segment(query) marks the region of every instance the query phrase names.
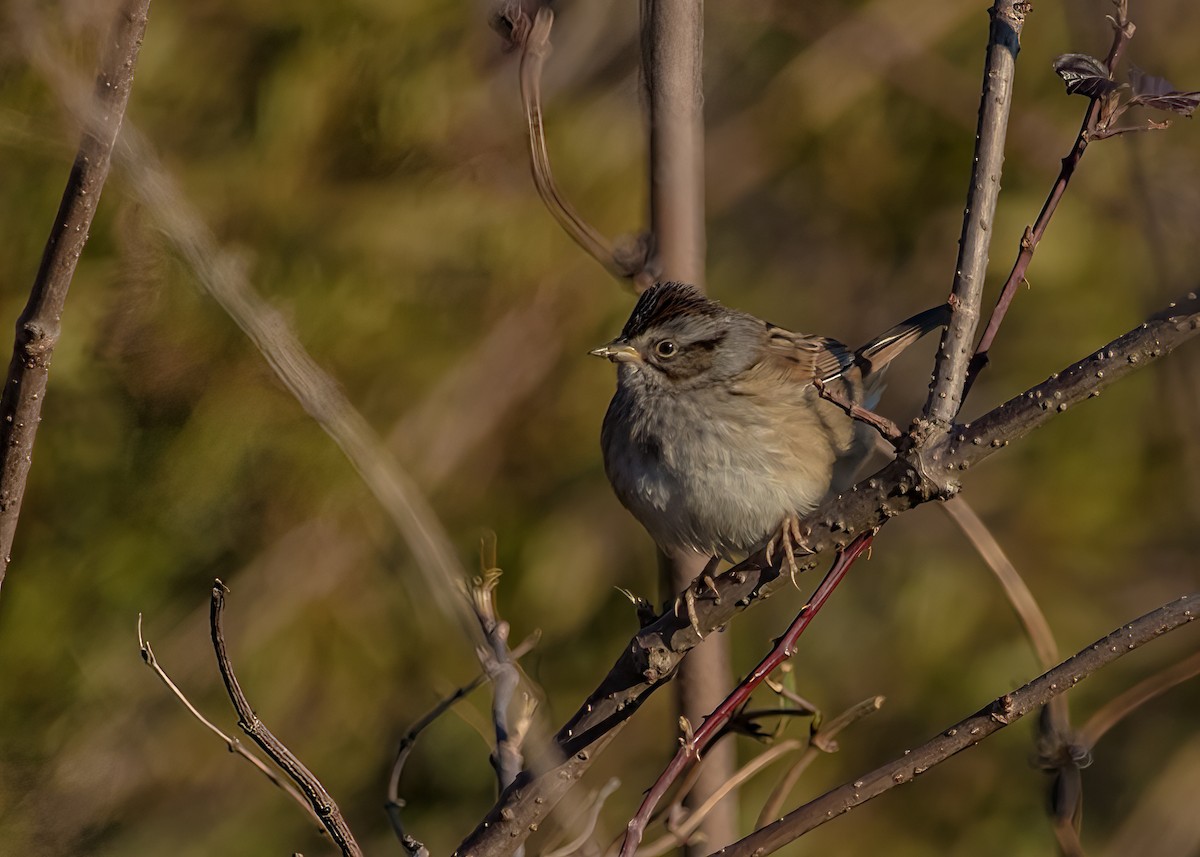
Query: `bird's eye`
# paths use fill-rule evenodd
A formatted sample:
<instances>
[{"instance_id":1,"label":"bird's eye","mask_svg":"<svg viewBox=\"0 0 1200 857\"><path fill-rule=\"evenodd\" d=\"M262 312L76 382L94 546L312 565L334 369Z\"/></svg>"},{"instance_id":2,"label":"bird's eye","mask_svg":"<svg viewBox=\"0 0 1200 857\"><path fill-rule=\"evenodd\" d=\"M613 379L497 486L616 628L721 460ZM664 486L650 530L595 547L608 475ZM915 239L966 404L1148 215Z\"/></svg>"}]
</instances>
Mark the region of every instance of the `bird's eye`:
<instances>
[{"instance_id":1,"label":"bird's eye","mask_svg":"<svg viewBox=\"0 0 1200 857\"><path fill-rule=\"evenodd\" d=\"M656 343L655 350L658 355L663 358L669 358L675 355L677 349L675 343L670 340L663 340Z\"/></svg>"}]
</instances>

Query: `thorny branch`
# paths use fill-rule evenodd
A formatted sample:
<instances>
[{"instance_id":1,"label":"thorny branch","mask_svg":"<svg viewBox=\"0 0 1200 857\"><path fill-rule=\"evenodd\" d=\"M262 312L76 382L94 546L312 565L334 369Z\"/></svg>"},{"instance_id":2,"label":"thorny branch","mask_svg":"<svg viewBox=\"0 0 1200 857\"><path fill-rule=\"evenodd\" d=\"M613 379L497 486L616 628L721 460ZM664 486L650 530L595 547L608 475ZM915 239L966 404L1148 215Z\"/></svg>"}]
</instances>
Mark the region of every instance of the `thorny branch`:
<instances>
[{"instance_id":1,"label":"thorny branch","mask_svg":"<svg viewBox=\"0 0 1200 857\"><path fill-rule=\"evenodd\" d=\"M217 663L231 701L239 717L239 726L301 790L328 833L346 857L362 857L362 853L336 803L321 783L285 745L276 738L254 712L235 675L226 647L223 631L223 614L227 587L218 579L212 589L210 616L211 634Z\"/></svg>"},{"instance_id":2,"label":"thorny branch","mask_svg":"<svg viewBox=\"0 0 1200 857\"><path fill-rule=\"evenodd\" d=\"M89 235L92 221L110 169L113 149L124 118L139 53L147 23L150 0L126 0L119 9L96 80L93 99L81 109L82 138L26 305L17 321L13 351L0 404L0 586L5 578L32 458L32 454L48 382L49 366L61 332L60 322L71 281Z\"/></svg>"},{"instance_id":3,"label":"thorny branch","mask_svg":"<svg viewBox=\"0 0 1200 857\"><path fill-rule=\"evenodd\" d=\"M800 740L790 739L776 744L756 756L733 775L716 791L678 823L668 822L668 833L656 840L637 848L637 857L656 857L669 851L672 847L689 842L709 812L732 791L738 788L780 758L801 749L804 745ZM676 798L676 803L666 810L668 819L672 819L671 810L677 808L682 809L681 798Z\"/></svg>"},{"instance_id":4,"label":"thorny branch","mask_svg":"<svg viewBox=\"0 0 1200 857\"><path fill-rule=\"evenodd\" d=\"M628 824L620 857L633 857L654 808L688 763L698 758L716 738L736 712L744 705L755 688L777 667L793 654L799 638L858 558L869 549L873 538L872 533L865 533L838 554L833 566L785 632L776 642L772 649L753 670L700 725L693 734L686 735L679 750L647 794L634 818Z\"/></svg>"}]
</instances>

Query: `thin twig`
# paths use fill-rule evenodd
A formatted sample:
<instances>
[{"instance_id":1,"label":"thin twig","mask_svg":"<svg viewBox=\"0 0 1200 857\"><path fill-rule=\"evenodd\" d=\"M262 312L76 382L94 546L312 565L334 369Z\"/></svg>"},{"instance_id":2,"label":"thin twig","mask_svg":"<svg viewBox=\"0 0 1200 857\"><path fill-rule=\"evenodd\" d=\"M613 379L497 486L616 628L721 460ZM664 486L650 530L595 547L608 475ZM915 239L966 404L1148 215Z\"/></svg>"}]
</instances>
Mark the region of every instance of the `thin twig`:
<instances>
[{"instance_id":1,"label":"thin twig","mask_svg":"<svg viewBox=\"0 0 1200 857\"><path fill-rule=\"evenodd\" d=\"M875 696L848 708L828 723L823 723L811 735L809 745L799 759L791 767L772 791L764 805L755 824L755 829L759 829L777 817L783 803L794 788L800 777L807 768L822 753L831 753L837 750L836 736L847 727L880 709L885 700L884 696Z\"/></svg>"},{"instance_id":2,"label":"thin twig","mask_svg":"<svg viewBox=\"0 0 1200 857\"><path fill-rule=\"evenodd\" d=\"M841 408L849 416L853 419L861 421L877 431L880 436L894 445L903 435L895 423L883 416L850 401L828 386L823 380L818 378L813 381L814 386L820 396Z\"/></svg>"},{"instance_id":3,"label":"thin twig","mask_svg":"<svg viewBox=\"0 0 1200 857\"><path fill-rule=\"evenodd\" d=\"M264 762L252 753L238 740L230 736L206 718L193 704L159 664L150 644L142 635L142 614L139 613L137 627L140 651L144 661L178 700L183 704L196 720L223 741L230 752L240 756L252 765L275 785L289 795L312 819L324 832L322 821L302 794L288 781L282 778Z\"/></svg>"},{"instance_id":4,"label":"thin twig","mask_svg":"<svg viewBox=\"0 0 1200 857\"><path fill-rule=\"evenodd\" d=\"M218 579L212 589L210 615L211 635L217 662L230 699L239 717L239 726L300 789L325 828L346 857L363 857L361 851L333 798L320 782L286 746L276 738L254 712L235 675L225 644L222 622L227 587Z\"/></svg>"},{"instance_id":5,"label":"thin twig","mask_svg":"<svg viewBox=\"0 0 1200 857\"><path fill-rule=\"evenodd\" d=\"M940 505L971 543L997 579L1029 638L1041 668L1048 669L1060 661L1057 645L1047 619L1022 578L990 531L967 501L960 494Z\"/></svg>"},{"instance_id":6,"label":"thin twig","mask_svg":"<svg viewBox=\"0 0 1200 857\"><path fill-rule=\"evenodd\" d=\"M772 691L790 701L802 711L815 715L819 713L819 708L814 704L786 686L782 681L775 681L769 677L764 681ZM791 664L782 664L778 672L785 673L790 670Z\"/></svg>"},{"instance_id":7,"label":"thin twig","mask_svg":"<svg viewBox=\"0 0 1200 857\"><path fill-rule=\"evenodd\" d=\"M699 756L716 737L757 686L783 661L790 658L801 635L855 562L871 545L873 534L868 533L858 538L838 555L831 569L792 623L768 654L725 700L722 704L707 717L691 737L685 739L673 759L648 792L638 811L627 827L621 857L633 857L653 809L688 763Z\"/></svg>"},{"instance_id":8,"label":"thin twig","mask_svg":"<svg viewBox=\"0 0 1200 857\"><path fill-rule=\"evenodd\" d=\"M521 682L521 676L508 646L509 624L500 618L495 595L502 572L495 565L496 546L494 539L489 545L481 545L482 575L470 584L471 602L487 645L481 647L478 656L493 687L492 720L496 741L492 761L498 777L500 792L510 786L523 766L523 738L532 714L532 697L526 693L526 712L515 723L510 720L510 710L514 696Z\"/></svg>"},{"instance_id":9,"label":"thin twig","mask_svg":"<svg viewBox=\"0 0 1200 857\"><path fill-rule=\"evenodd\" d=\"M563 846L545 853L540 857L567 857L581 850L594 833L601 811L608 797L616 791L620 784L620 780L614 777L608 780L604 787L596 794L588 811L588 817L581 832L575 839Z\"/></svg>"},{"instance_id":10,"label":"thin twig","mask_svg":"<svg viewBox=\"0 0 1200 857\"><path fill-rule=\"evenodd\" d=\"M400 781L406 761L411 753L420 734L454 705L488 680L488 673L481 673L468 683L459 687L441 700L410 726L400 740L397 752L389 776L385 809L395 832L406 852L414 857L423 853L424 845L405 831L400 812L407 804L399 793ZM537 645L540 634L534 632L512 651L512 658L517 661Z\"/></svg>"},{"instance_id":11,"label":"thin twig","mask_svg":"<svg viewBox=\"0 0 1200 857\"><path fill-rule=\"evenodd\" d=\"M1200 652L1196 652L1183 660L1145 679L1107 703L1094 713L1079 731L1078 738L1081 744L1090 751L1110 729L1138 708L1178 685L1200 675Z\"/></svg>"},{"instance_id":12,"label":"thin twig","mask_svg":"<svg viewBox=\"0 0 1200 857\"><path fill-rule=\"evenodd\" d=\"M61 319L73 275L88 238L99 199L109 172L113 149L124 118L147 21L150 0L128 0L121 5L106 44L95 83L93 99L81 108L82 138L57 211L27 303L17 321L13 352L0 401L0 586L4 581L23 499L47 386L51 359L61 333Z\"/></svg>"},{"instance_id":13,"label":"thin twig","mask_svg":"<svg viewBox=\"0 0 1200 857\"><path fill-rule=\"evenodd\" d=\"M923 415L939 430L948 429L960 410L970 353L980 312L987 261L1001 179L1005 139L1012 98L1012 88L1023 23L1030 6L1025 0L997 0L990 11L991 19L973 165L950 300L952 314L936 358L933 381Z\"/></svg>"},{"instance_id":14,"label":"thin twig","mask_svg":"<svg viewBox=\"0 0 1200 857\"><path fill-rule=\"evenodd\" d=\"M1083 849L1078 830L1071 819L1056 815L1053 819L1053 828L1062 857L1086 857L1086 853Z\"/></svg>"},{"instance_id":15,"label":"thin twig","mask_svg":"<svg viewBox=\"0 0 1200 857\"><path fill-rule=\"evenodd\" d=\"M1047 228L1090 141L1101 138L1096 129L1106 99L1099 97L1090 100L1073 146L1062 160L1060 172L1032 227L1027 227L1021 239L1019 252L970 362L967 381L963 394L965 398L978 375L988 364L990 348L1021 283L1025 281L1025 276L1035 251ZM1114 31L1113 41L1105 61L1111 81L1116 66L1136 28L1127 18L1127 0L1115 0L1116 15L1110 18Z\"/></svg>"},{"instance_id":16,"label":"thin twig","mask_svg":"<svg viewBox=\"0 0 1200 857\"><path fill-rule=\"evenodd\" d=\"M692 840L692 836L710 811L733 790L739 787L781 757L801 749L804 745L799 739L789 739L776 744L757 756L741 768L686 817L682 823L672 827L668 834L637 849L637 857L655 857L666 852L676 845L685 844Z\"/></svg>"},{"instance_id":17,"label":"thin twig","mask_svg":"<svg viewBox=\"0 0 1200 857\"><path fill-rule=\"evenodd\" d=\"M1082 804L1082 781L1079 775L1080 764L1085 754L1080 751L1071 726L1068 696L1062 695L1051 699L1038 722L1036 745L1040 767L1053 775L1048 806L1060 845L1065 853L1074 853L1069 829L1075 831L1073 820L1079 817ZM996 577L1030 640L1042 670L1048 670L1061 659L1047 619L1020 575L990 531L968 503L959 494L940 505L965 535Z\"/></svg>"},{"instance_id":18,"label":"thin twig","mask_svg":"<svg viewBox=\"0 0 1200 857\"><path fill-rule=\"evenodd\" d=\"M1200 591L1173 601L1124 625L1031 682L993 701L973 715L945 730L936 737L863 776L832 790L799 808L778 821L717 852L722 857L763 857L811 830L892 789L915 778L929 769L1043 706L1053 697L1065 692L1093 673L1146 643L1200 617Z\"/></svg>"},{"instance_id":19,"label":"thin twig","mask_svg":"<svg viewBox=\"0 0 1200 857\"><path fill-rule=\"evenodd\" d=\"M519 74L521 95L527 122L532 172L535 188L547 209L572 240L616 278L638 280L643 276L648 256L648 243L643 239L632 252L620 252L596 229L585 221L559 190L550 162L545 136L542 108L541 85L542 68L551 48L549 38L554 16L549 7L539 8L531 24L525 12L518 7L511 12L512 37L522 48ZM641 287L649 285L647 280Z\"/></svg>"},{"instance_id":20,"label":"thin twig","mask_svg":"<svg viewBox=\"0 0 1200 857\"><path fill-rule=\"evenodd\" d=\"M405 539L436 603L457 625L474 647L484 643L473 614L459 584L468 577L441 524L425 497L332 377L309 354L281 313L260 296L242 269L218 245L216 239L144 139L128 126L116 153L127 172L134 193L149 212L155 224L192 269L200 286L218 303L258 349L272 370L301 406L336 443Z\"/></svg>"}]
</instances>

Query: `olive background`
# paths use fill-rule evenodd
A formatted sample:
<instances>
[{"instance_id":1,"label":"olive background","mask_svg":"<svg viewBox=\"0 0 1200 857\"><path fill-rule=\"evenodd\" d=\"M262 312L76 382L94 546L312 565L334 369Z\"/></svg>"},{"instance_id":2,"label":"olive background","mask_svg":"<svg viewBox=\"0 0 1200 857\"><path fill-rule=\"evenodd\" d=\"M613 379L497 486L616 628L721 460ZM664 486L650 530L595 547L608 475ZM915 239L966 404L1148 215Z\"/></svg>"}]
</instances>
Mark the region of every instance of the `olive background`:
<instances>
[{"instance_id":1,"label":"olive background","mask_svg":"<svg viewBox=\"0 0 1200 857\"><path fill-rule=\"evenodd\" d=\"M231 586L226 622L233 661L259 716L324 780L369 854L397 853L382 803L395 742L413 720L478 670L472 648L435 606L403 542L339 451L279 384L258 351L203 291L116 166L69 296L0 616L0 852L30 855L331 854L302 812L193 720L139 659L137 616L163 665L208 718L237 732L207 641L208 594L214 576ZM612 368L585 355L620 329L634 298L564 236L537 198L529 174L515 63L489 25L488 5L437 0L155 0L127 115L219 241L420 483L468 570L480 567L480 542L496 537L500 608L518 641L539 628L543 638L523 666L545 693L539 713L557 727L598 683L637 626L621 587L654 598L653 545L609 492L598 451L599 424L614 384ZM705 76L710 294L777 323L858 344L946 295L953 274L987 32L986 2L707 3ZM1046 611L1064 656L1196 585L1200 544L1200 346L1193 342L967 473L964 495L991 527ZM877 693L888 701L805 773L791 805L870 770L1040 672L1026 637L981 558L933 504L894 520L806 635L793 664L795 687L830 715ZM1195 285L1200 253L1200 130L1179 118L1168 131L1124 136L1089 148L964 412L977 415L1111 340ZM636 3L559 3L545 80L547 134L557 180L574 205L606 235L634 234L646 224L645 128L639 89ZM41 40L59 69L90 81L112 4L7 0L0 39L0 317L14 320L25 302L74 152L78 131L29 51ZM1044 774L1031 767L1033 722L1024 722L785 849L786 854L1051 854ZM1200 687L1193 681L1149 704L1103 739L1083 776L1089 853L1196 853ZM1073 0L1035 6L1024 31L987 295L989 306L1074 137L1087 100L1066 95L1050 64L1062 52L1107 52L1109 2ZM494 802L485 689L425 732L403 776L407 826L437 853L448 852ZM667 693L656 695L587 776L585 789L622 779L601 817L601 842L615 837L677 742ZM1181 0L1135 0L1129 61L1186 89L1200 88L1200 8ZM1070 694L1075 724L1137 681L1197 649L1189 627L1122 660ZM736 665L748 670L803 601L789 589L731 626ZM924 342L895 366L881 410L904 426L921 408L936 342ZM742 791L745 825L782 769L777 765ZM807 721L793 721L782 734L804 737ZM761 748L738 737L743 760Z\"/></svg>"}]
</instances>

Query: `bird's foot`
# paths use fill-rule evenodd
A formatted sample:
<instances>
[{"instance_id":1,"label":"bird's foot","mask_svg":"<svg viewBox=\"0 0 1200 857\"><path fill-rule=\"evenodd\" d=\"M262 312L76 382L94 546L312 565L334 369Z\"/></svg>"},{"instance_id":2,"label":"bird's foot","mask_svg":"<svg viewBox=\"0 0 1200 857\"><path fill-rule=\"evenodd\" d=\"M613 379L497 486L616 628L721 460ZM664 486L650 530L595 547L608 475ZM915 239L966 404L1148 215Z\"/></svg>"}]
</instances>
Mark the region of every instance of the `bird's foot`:
<instances>
[{"instance_id":1,"label":"bird's foot","mask_svg":"<svg viewBox=\"0 0 1200 857\"><path fill-rule=\"evenodd\" d=\"M800 526L800 516L792 514L785 518L775 536L766 545L766 560L769 566L773 566L774 555L777 550L781 551L788 565L790 578L794 586L799 589L796 576L799 571L795 556L796 550L806 547L806 537Z\"/></svg>"}]
</instances>

